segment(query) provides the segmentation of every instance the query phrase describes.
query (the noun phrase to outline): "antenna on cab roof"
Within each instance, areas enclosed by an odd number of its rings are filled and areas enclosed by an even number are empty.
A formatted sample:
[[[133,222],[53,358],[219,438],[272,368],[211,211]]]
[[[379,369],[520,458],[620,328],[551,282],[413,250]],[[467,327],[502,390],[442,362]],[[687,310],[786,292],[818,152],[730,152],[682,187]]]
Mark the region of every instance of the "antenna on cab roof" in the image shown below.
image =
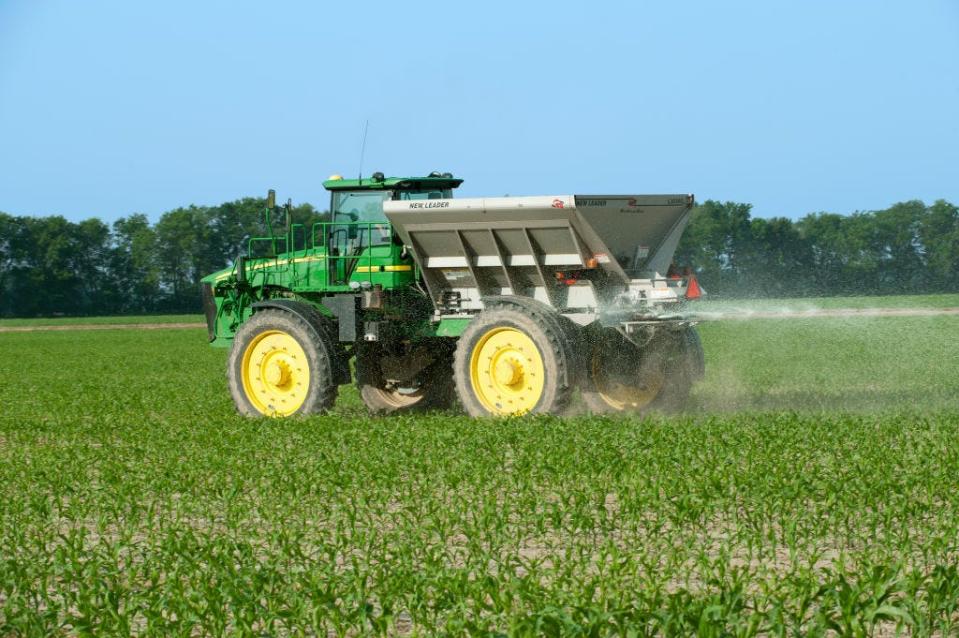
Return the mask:
[[[369,120],[367,118],[365,125],[362,145],[361,146],[361,152],[359,166],[359,171],[358,178],[361,185],[362,180],[362,170],[364,158],[369,124]]]

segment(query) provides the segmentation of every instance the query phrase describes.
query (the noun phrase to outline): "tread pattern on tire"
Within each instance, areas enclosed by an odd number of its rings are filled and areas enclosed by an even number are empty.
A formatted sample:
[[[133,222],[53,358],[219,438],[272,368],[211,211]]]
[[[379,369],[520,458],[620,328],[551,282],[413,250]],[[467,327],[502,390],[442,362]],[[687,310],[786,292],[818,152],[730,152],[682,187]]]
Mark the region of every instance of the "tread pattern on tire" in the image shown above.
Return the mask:
[[[494,297],[484,299],[485,309],[473,318],[458,340],[453,362],[453,376],[459,401],[468,414],[477,417],[496,416],[489,413],[476,396],[472,388],[470,372],[470,362],[475,341],[488,331],[498,326],[508,326],[521,329],[531,337],[541,351],[546,376],[543,395],[530,413],[537,414],[562,414],[570,404],[578,373],[576,365],[579,349],[575,338],[571,338],[571,329],[564,324],[564,319],[547,306],[529,298]]]
[[[701,342],[696,329],[690,326],[676,332],[659,338],[667,340],[663,357],[665,383],[659,394],[645,407],[637,411],[640,414],[655,411],[671,413],[682,411],[686,405],[693,383],[703,376],[704,360]],[[606,403],[591,386],[592,382],[587,382],[582,393],[588,410],[593,413],[617,413],[616,409]]]
[[[288,311],[274,308],[265,308],[255,313],[241,325],[234,338],[234,342],[227,363],[227,376],[230,392],[238,411],[244,415],[254,417],[265,416],[250,403],[243,388],[241,367],[244,353],[250,340],[265,330],[278,329],[288,333],[301,344],[309,359],[310,369],[310,388],[303,404],[293,415],[319,414],[330,409],[335,402],[338,392],[335,376],[336,354],[334,343],[321,321],[309,321],[298,315]]]
[[[694,382],[703,378],[705,369],[704,356],[700,338],[694,327],[688,326],[674,336],[676,341],[671,354],[667,360],[667,374],[666,385],[663,392],[656,399],[650,407],[651,409],[669,412],[681,412],[686,406]]]

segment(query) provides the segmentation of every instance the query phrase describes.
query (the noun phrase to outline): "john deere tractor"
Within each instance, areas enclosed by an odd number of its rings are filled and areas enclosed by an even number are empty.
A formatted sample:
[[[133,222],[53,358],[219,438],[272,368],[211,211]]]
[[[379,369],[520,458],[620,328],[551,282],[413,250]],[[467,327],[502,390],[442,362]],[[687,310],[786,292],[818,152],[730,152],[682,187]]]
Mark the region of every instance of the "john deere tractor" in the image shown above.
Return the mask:
[[[339,386],[355,382],[366,405],[375,413],[447,408],[457,402],[472,416],[567,412],[578,392],[581,406],[593,412],[632,412],[682,408],[693,382],[703,374],[703,353],[693,324],[676,311],[677,303],[700,294],[693,276],[677,272],[670,263],[695,201],[692,195],[578,195],[452,199],[461,179],[435,172],[423,177],[330,178],[323,185],[331,194],[330,221],[306,226],[291,219],[291,207],[278,207],[271,190],[264,213],[267,234],[253,239],[231,267],[203,278],[204,305],[211,345],[230,348],[227,371],[230,391],[238,410],[245,415],[282,417],[323,412],[334,406]]]

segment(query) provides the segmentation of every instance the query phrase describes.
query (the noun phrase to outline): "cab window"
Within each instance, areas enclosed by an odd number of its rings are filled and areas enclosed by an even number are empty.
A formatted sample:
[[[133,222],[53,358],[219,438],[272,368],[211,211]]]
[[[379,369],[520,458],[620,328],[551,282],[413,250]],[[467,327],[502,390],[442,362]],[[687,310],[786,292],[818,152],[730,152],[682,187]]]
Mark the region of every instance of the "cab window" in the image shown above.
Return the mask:
[[[360,191],[358,192],[334,192],[332,200],[333,225],[331,229],[334,243],[350,241],[353,249],[358,249],[364,246],[376,246],[391,244],[391,228],[383,211],[383,202],[392,196],[392,191]]]
[[[335,223],[364,222],[385,222],[386,218],[383,212],[383,202],[391,197],[392,193],[388,191],[365,191],[361,192],[337,192],[333,194],[332,210]]]

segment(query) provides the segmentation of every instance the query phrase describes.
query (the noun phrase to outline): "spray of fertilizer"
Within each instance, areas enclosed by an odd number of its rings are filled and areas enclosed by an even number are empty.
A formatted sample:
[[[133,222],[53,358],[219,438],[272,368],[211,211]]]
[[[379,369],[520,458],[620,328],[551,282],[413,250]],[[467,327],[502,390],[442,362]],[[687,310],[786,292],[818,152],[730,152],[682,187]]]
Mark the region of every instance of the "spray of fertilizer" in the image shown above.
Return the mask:
[[[817,302],[759,300],[748,302],[704,302],[689,305],[683,315],[699,324],[707,356],[707,377],[693,390],[694,410],[705,412],[752,411],[846,411],[850,412],[954,410],[959,407],[959,324],[959,307],[930,307],[926,301],[903,298],[882,300],[898,306],[884,307],[863,298]]]
[[[723,309],[694,311],[686,315],[698,321],[773,319],[855,318],[898,317],[927,317],[945,315],[959,315],[959,308],[883,308],[879,307],[859,308],[824,308],[770,307],[766,306],[762,307],[737,306]]]

